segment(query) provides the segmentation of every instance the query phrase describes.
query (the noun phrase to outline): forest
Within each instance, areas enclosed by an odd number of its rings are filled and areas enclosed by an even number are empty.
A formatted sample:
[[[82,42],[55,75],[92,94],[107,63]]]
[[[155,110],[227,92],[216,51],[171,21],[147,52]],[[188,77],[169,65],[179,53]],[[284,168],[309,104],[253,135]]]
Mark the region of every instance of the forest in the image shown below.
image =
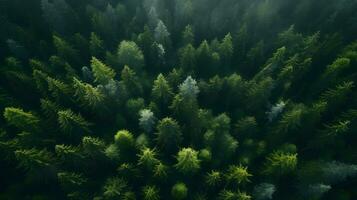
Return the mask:
[[[314,200],[357,200],[357,0],[0,0],[0,200]]]

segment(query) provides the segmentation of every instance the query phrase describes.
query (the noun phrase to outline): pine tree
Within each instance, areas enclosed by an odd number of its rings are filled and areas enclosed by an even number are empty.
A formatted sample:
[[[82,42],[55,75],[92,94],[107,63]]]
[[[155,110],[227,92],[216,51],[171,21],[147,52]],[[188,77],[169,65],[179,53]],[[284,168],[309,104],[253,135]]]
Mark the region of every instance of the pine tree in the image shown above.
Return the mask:
[[[54,160],[53,159],[53,155],[48,151],[44,149],[43,150],[39,150],[34,148],[30,149],[23,149],[14,151],[15,155],[15,156],[19,163],[19,166],[25,169],[26,170],[30,171],[39,169],[49,167],[53,164]]]
[[[222,175],[221,172],[215,170],[211,170],[213,171],[208,172],[206,176],[206,184],[211,187],[213,187],[217,186],[221,183],[222,179]]]
[[[135,150],[135,141],[133,136],[132,133],[126,130],[120,130],[115,134],[114,139],[115,144],[119,150],[121,156],[125,156],[123,155],[128,154],[130,155],[130,151],[131,153],[134,148]]]
[[[57,103],[61,103],[68,102],[69,96],[70,98],[70,93],[71,93],[69,85],[59,80],[49,77],[47,77],[48,90],[49,90],[53,98],[55,98],[55,99]]]
[[[160,105],[161,110],[168,106],[172,99],[173,95],[173,91],[172,89],[165,78],[162,74],[159,74],[154,82],[154,84],[152,90],[152,97],[157,104]]]
[[[140,111],[139,125],[140,125],[142,129],[148,133],[150,133],[153,129],[155,125],[156,121],[156,119],[153,112],[151,110],[145,109]]]
[[[187,25],[182,33],[182,44],[185,46],[189,44],[193,45],[194,43],[195,38],[194,35],[193,29],[191,25]]]
[[[102,57],[104,53],[105,49],[104,51],[103,41],[96,33],[92,32],[90,38],[89,48],[90,50],[91,55],[95,57]]]
[[[230,166],[227,171],[225,175],[225,179],[229,182],[239,185],[242,184],[249,182],[250,182],[250,178],[252,175],[248,172],[247,167],[243,167],[242,165],[236,166],[235,164],[234,166]]]
[[[33,74],[32,75],[35,82],[37,89],[42,93],[40,94],[46,95],[48,91],[48,85],[47,80],[48,74],[47,74],[40,70],[35,70],[37,69],[33,70]]]
[[[327,91],[322,94],[321,99],[326,102],[327,102],[328,110],[331,112],[335,111],[337,109],[341,106],[343,106],[343,102],[346,102],[354,87],[354,82],[352,81],[348,81],[350,82],[345,82],[339,85],[338,85],[334,88],[328,89]]]
[[[160,198],[159,192],[161,191],[155,186],[153,185],[148,185],[144,187],[143,187],[142,191],[143,197],[144,200],[159,200]]]
[[[53,42],[58,56],[67,61],[77,61],[78,57],[78,53],[70,44],[60,37],[58,36],[53,35]]]
[[[80,114],[76,114],[72,111],[69,108],[68,110],[64,110],[58,111],[58,122],[62,131],[65,133],[78,137],[77,133],[78,134],[83,134],[83,132],[90,132],[89,126],[92,125],[84,119]]]
[[[189,44],[180,50],[179,55],[179,62],[181,67],[187,71],[190,72],[196,69],[196,52],[194,47],[190,44]]]
[[[214,165],[218,165],[223,162],[224,162],[230,158],[236,150],[238,146],[238,141],[231,136],[229,132],[230,132],[230,123],[231,121],[229,117],[225,114],[221,114],[213,119],[210,124],[210,129],[207,130],[203,137],[205,145],[207,145],[210,149],[212,153],[212,160]]]
[[[103,195],[105,199],[115,199],[123,197],[124,192],[127,188],[127,183],[124,179],[115,177],[112,177],[107,179],[103,187]]]
[[[107,66],[95,57],[92,57],[91,62],[91,66],[93,74],[95,78],[96,83],[101,84],[107,84],[110,80],[114,78],[115,76],[116,75],[114,70]]]
[[[87,83],[83,83],[79,80],[75,78],[73,80],[74,83],[73,84],[75,91],[75,95],[82,104],[91,108],[97,108],[102,105],[103,105],[104,95],[97,89],[99,88],[95,88],[91,85]]]
[[[197,49],[196,52],[197,65],[198,67],[199,72],[203,73],[203,75],[208,76],[206,75],[211,75],[213,70],[213,67],[216,67],[217,61],[215,61],[215,59],[211,49],[207,41],[208,40],[204,40]]]
[[[286,103],[284,101],[280,101],[280,102],[273,106],[272,106],[270,111],[268,112],[267,113],[269,122],[271,122],[281,114],[279,113],[282,113],[286,105]]]
[[[3,115],[9,125],[12,125],[20,129],[21,130],[30,131],[34,131],[38,130],[40,121],[38,117],[29,112],[26,112],[20,108],[8,107],[6,109],[5,107],[4,113]]]
[[[223,65],[225,66],[229,66],[231,64],[231,60],[233,55],[234,48],[233,50],[233,44],[232,37],[230,33],[228,33],[223,39],[220,45],[219,49],[219,53],[222,60]]]
[[[121,72],[121,78],[123,83],[125,87],[127,92],[129,93],[129,97],[137,97],[142,96],[143,90],[142,86],[134,70],[127,66],[124,66],[123,70]]]
[[[144,65],[144,57],[142,52],[135,42],[131,41],[127,41],[123,40],[119,45],[117,53],[118,58],[120,65],[121,65],[119,69],[126,65],[133,68],[136,71],[141,71]]]
[[[159,20],[156,27],[154,31],[154,36],[157,43],[161,44],[167,49],[169,48],[171,44],[170,33],[168,31],[166,25],[162,22],[164,21]]]
[[[186,99],[190,100],[195,99],[196,99],[199,92],[199,88],[198,88],[196,80],[195,80],[190,76],[188,76],[185,81],[181,84],[179,86],[180,95]]]
[[[278,151],[271,153],[267,158],[266,164],[265,167],[266,167],[264,172],[268,174],[278,175],[282,175],[293,172],[296,169],[298,161],[296,153],[286,153]]]
[[[44,114],[49,121],[54,122],[57,120],[57,112],[62,108],[59,105],[52,101],[47,99],[41,99],[41,108]]]
[[[143,150],[142,148],[140,154],[138,154],[139,159],[138,160],[138,164],[146,168],[146,169],[153,170],[155,166],[159,164],[161,162],[155,157],[157,157],[157,153],[156,153],[155,149],[145,148]]]
[[[157,138],[156,138],[158,145],[166,151],[170,151],[176,150],[176,149],[180,144],[182,140],[182,134],[180,128],[180,127],[176,121],[171,118],[164,118],[159,121],[157,127],[158,132],[155,134],[157,134]]]
[[[81,188],[87,184],[88,180],[87,178],[86,178],[81,174],[70,172],[58,172],[57,175],[59,182],[62,188],[67,192],[75,191]]]
[[[176,159],[177,157],[177,163],[175,164],[175,168],[180,172],[184,174],[191,174],[197,172],[200,168],[200,161],[198,158],[198,152],[195,150],[191,148],[182,148],[178,153]]]
[[[186,199],[186,198],[188,194],[188,190],[185,184],[181,182],[176,183],[172,188],[171,191],[171,196],[175,199],[177,200]]]

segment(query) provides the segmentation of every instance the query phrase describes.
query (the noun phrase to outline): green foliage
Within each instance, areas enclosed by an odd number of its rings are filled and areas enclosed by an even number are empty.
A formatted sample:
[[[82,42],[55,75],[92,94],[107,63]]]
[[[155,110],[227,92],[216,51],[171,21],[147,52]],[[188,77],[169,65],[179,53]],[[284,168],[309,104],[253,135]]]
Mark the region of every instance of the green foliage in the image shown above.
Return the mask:
[[[215,165],[216,165],[229,159],[233,154],[236,150],[238,146],[238,141],[231,136],[229,132],[230,130],[230,125],[231,121],[229,117],[225,114],[222,114],[214,118],[210,124],[211,128],[204,134],[204,140],[205,144],[209,147],[212,153],[212,157]]]
[[[88,181],[83,175],[74,173],[72,172],[58,172],[57,175],[59,181],[62,187],[65,191],[71,191],[75,189],[77,189],[84,186]]]
[[[252,197],[248,195],[244,192],[239,192],[241,191],[235,192],[234,192],[230,190],[224,190],[226,189],[222,190],[219,194],[219,195],[218,199],[223,200],[250,200],[251,198]]]
[[[285,174],[293,172],[297,167],[298,162],[297,155],[296,153],[286,153],[278,151],[271,153],[267,158],[264,172],[268,174],[284,175]]]
[[[172,195],[173,199],[175,199],[179,200],[184,199],[186,198],[188,194],[188,190],[185,184],[180,182],[178,183],[177,183],[172,187],[171,192],[171,197]]]
[[[141,84],[136,75],[135,71],[134,71],[130,68],[128,66],[124,66],[123,70],[121,72],[121,78],[127,91],[128,91],[130,96],[133,97],[141,96],[143,92],[143,89]]]
[[[257,123],[255,118],[253,117],[247,117],[240,119],[236,124],[236,129],[237,135],[242,137],[246,136],[250,136],[255,135],[258,131]]]
[[[90,41],[89,48],[92,56],[99,57],[103,54],[105,50],[103,44],[103,40],[101,40],[101,38],[93,32],[92,32],[90,37]]]
[[[279,122],[279,129],[284,132],[294,131],[298,129],[302,124],[302,120],[303,116],[306,111],[306,109],[304,105],[296,105],[293,109],[283,114],[282,118]]]
[[[234,165],[229,167],[225,175],[225,179],[229,182],[240,185],[245,183],[250,182],[250,178],[252,175],[248,172],[247,167],[245,167],[241,165]]]
[[[194,43],[194,34],[192,28],[192,26],[191,25],[187,25],[182,33],[182,41],[183,45],[192,44]]]
[[[91,62],[91,66],[93,74],[95,78],[95,81],[100,84],[105,84],[109,82],[109,80],[113,79],[115,77],[115,73],[114,70],[107,66],[95,57],[92,57]]]
[[[177,157],[177,162],[174,166],[178,169],[177,170],[184,174],[189,174],[197,172],[200,168],[200,161],[198,158],[198,152],[195,150],[191,148],[182,148],[178,153],[176,159]]]
[[[212,170],[211,172],[207,173],[206,177],[206,181],[207,185],[211,186],[212,187],[216,186],[220,184],[222,180],[222,174],[218,171]]]
[[[168,31],[166,25],[162,22],[164,21],[159,20],[156,27],[154,31],[154,35],[156,42],[165,46],[166,47],[168,47],[170,44],[170,33]]]
[[[179,89],[181,96],[185,98],[186,99],[190,100],[192,99],[196,99],[197,96],[199,92],[199,88],[198,88],[196,80],[195,80],[190,76],[189,75],[183,83],[179,85]]]
[[[120,178],[114,177],[115,178],[111,178],[107,179],[103,187],[103,194],[104,198],[109,200],[116,199],[123,197],[126,189],[127,185],[126,181]]]
[[[68,110],[61,110],[63,111],[58,111],[58,122],[62,131],[69,134],[76,134],[83,131],[88,132],[90,132],[89,126],[92,125],[84,119],[80,114],[76,114],[72,112],[74,111]]]
[[[147,109],[143,109],[145,110],[141,110],[139,114],[140,114],[139,123],[139,124],[142,128],[144,130],[149,133],[152,131],[156,122],[156,119],[152,111]]]
[[[120,130],[115,134],[114,139],[114,141],[117,146],[120,150],[124,150],[129,149],[135,146],[135,141],[133,135],[129,131],[125,130]]]
[[[18,150],[14,151],[16,159],[18,160],[19,164],[20,167],[30,171],[33,170],[49,167],[53,164],[53,155],[48,151],[44,149],[43,150],[39,150],[34,148],[30,149],[26,149]]]
[[[54,35],[53,38],[53,42],[58,55],[62,58],[66,60],[75,60],[77,56],[77,52],[71,45],[61,38],[57,36]]]
[[[28,131],[35,130],[38,128],[40,120],[34,115],[32,113],[26,112],[20,108],[8,107],[6,109],[5,107],[4,113],[3,115],[9,125],[12,125],[22,130],[26,130]]]
[[[147,168],[148,169],[153,169],[159,162],[159,160],[155,157],[157,157],[155,149],[143,148],[138,156],[139,157],[138,162],[138,164],[143,166]]]
[[[49,77],[47,77],[48,90],[51,92],[52,97],[54,97],[55,98],[57,102],[63,102],[64,100],[64,99],[68,98],[70,93],[70,89],[68,85],[59,80]]]
[[[190,44],[187,45],[181,49],[179,57],[179,62],[181,67],[187,71],[195,70],[196,66],[196,59],[195,52],[196,52],[194,47]]]
[[[162,74],[159,74],[154,82],[152,90],[152,96],[156,103],[157,103],[160,105],[165,105],[167,106],[171,101],[173,96],[173,92],[172,89],[165,78]]]
[[[160,199],[159,190],[156,186],[152,186],[148,185],[146,186],[142,189],[143,197],[144,200],[158,200]]]
[[[82,104],[89,107],[96,108],[101,104],[102,104],[104,99],[104,95],[97,89],[99,88],[95,88],[91,85],[87,83],[84,83],[79,80],[75,78],[73,80],[74,83],[73,84],[75,91],[75,95]]]
[[[155,166],[154,171],[154,175],[156,178],[165,179],[167,178],[168,174],[168,166],[167,166],[160,162],[160,163]]]
[[[357,96],[355,84],[357,77],[357,44],[356,37],[357,1],[313,1],[309,0],[289,1],[278,0],[260,1],[234,0],[180,0],[106,1],[100,0],[80,1],[58,0],[22,1],[16,0],[0,2],[0,104],[3,114],[0,118],[0,199],[52,199],[93,200],[176,199],[209,200],[326,199],[346,200],[355,197],[357,137]]]
[[[158,132],[157,133],[156,132],[158,145],[164,149],[169,150],[176,149],[179,145],[182,140],[182,134],[179,126],[177,122],[171,118],[164,118],[158,122],[157,128]]]
[[[132,67],[137,71],[142,69],[144,65],[144,57],[142,52],[135,42],[131,41],[127,41],[123,40],[119,45],[117,53],[119,62],[121,64],[121,68],[122,67],[126,65]]]
[[[228,33],[223,39],[220,45],[219,50],[220,55],[225,66],[230,64],[233,53],[234,47],[233,49],[232,37],[230,33]]]

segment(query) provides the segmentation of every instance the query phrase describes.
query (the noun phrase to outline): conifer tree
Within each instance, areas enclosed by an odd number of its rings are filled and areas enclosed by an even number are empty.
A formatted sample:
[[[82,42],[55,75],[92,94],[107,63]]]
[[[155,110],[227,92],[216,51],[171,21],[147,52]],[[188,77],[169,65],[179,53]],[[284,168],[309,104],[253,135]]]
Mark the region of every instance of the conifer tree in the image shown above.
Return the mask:
[[[155,125],[156,121],[156,119],[153,112],[151,110],[145,109],[143,110],[141,110],[139,114],[140,114],[139,124],[143,130],[144,130],[148,133],[150,133],[153,129]]]
[[[90,38],[89,46],[90,50],[92,56],[97,57],[102,57],[102,54],[103,56],[105,49],[104,51],[103,41],[100,37],[93,32],[92,31]]]
[[[68,102],[68,99],[71,92],[69,86],[63,82],[59,80],[49,77],[47,77],[48,90],[49,90],[53,98],[55,98],[56,102],[60,103],[67,102]]]
[[[159,164],[160,161],[155,157],[157,157],[156,152],[154,149],[145,148],[141,150],[140,154],[138,154],[139,160],[138,159],[138,164],[143,166],[147,169],[151,170],[154,169],[155,166]]]
[[[157,138],[156,139],[159,146],[167,151],[171,151],[176,150],[182,140],[182,134],[179,126],[177,122],[171,118],[164,118],[159,121],[157,127],[158,132],[155,134],[157,134]]]
[[[77,61],[78,56],[78,52],[67,42],[63,39],[61,37],[53,35],[53,42],[57,52],[57,55],[65,60],[70,61]]]
[[[144,64],[144,57],[142,52],[135,42],[131,41],[127,41],[123,40],[119,45],[117,53],[118,59],[119,62],[121,66],[118,69],[118,70],[127,65],[128,66],[129,66],[136,70],[134,71],[139,71],[143,68]]]
[[[189,44],[194,44],[194,39],[195,41],[193,29],[191,25],[187,25],[182,33],[182,44],[185,46]]]
[[[75,95],[81,103],[85,106],[87,106],[93,108],[97,108],[102,104],[104,99],[104,95],[97,89],[99,88],[95,88],[91,85],[87,83],[83,83],[79,80],[75,78],[74,78],[73,82],[75,83],[73,84],[75,91]]]
[[[188,44],[180,50],[179,55],[180,53],[179,58],[181,67],[187,71],[190,72],[196,69],[196,52],[194,47],[190,44]]]
[[[271,153],[267,158],[265,171],[264,172],[268,174],[282,175],[293,172],[296,169],[298,160],[297,159],[297,154],[295,153],[286,153],[278,151]]]
[[[19,163],[20,167],[24,168],[24,169],[29,171],[49,167],[53,164],[53,155],[48,151],[44,149],[43,150],[39,150],[34,148],[30,149],[23,149],[14,151],[16,159],[20,162]]]
[[[139,81],[135,71],[133,70],[128,66],[124,66],[123,70],[121,72],[121,78],[123,83],[125,87],[127,92],[129,92],[129,97],[137,97],[142,95],[143,91],[142,85],[141,85],[140,81]]]
[[[176,169],[180,172],[184,174],[191,174],[197,172],[200,168],[200,161],[198,158],[198,152],[195,150],[191,148],[182,148],[178,153],[176,159],[177,157],[177,162],[175,165]]]
[[[232,37],[230,33],[228,33],[223,39],[220,45],[219,50],[220,56],[222,60],[224,66],[230,65],[233,54],[234,49],[233,48],[233,44]]]
[[[115,76],[116,75],[114,70],[107,66],[95,57],[92,57],[91,62],[91,66],[93,74],[95,78],[95,82],[99,84],[107,84],[110,80],[114,78]]]
[[[237,166],[230,166],[227,171],[225,177],[228,182],[231,182],[238,185],[246,183],[250,181],[250,177],[253,176],[248,172],[247,167],[244,167],[241,165]]]
[[[79,134],[85,132],[90,132],[89,126],[92,125],[84,119],[80,114],[76,114],[72,111],[69,108],[68,110],[64,110],[58,111],[58,122],[62,131],[65,133],[72,135],[73,133],[74,135]]]
[[[170,33],[168,31],[166,25],[162,22],[164,21],[159,20],[156,27],[154,31],[154,36],[157,43],[161,44],[167,49],[169,48],[171,44]]]
[[[157,104],[162,106],[161,108],[168,105],[170,102],[173,96],[173,92],[172,89],[165,78],[163,74],[159,74],[154,82],[154,84],[152,90],[152,96],[153,98]]]
[[[30,131],[34,131],[38,130],[40,121],[38,117],[29,112],[25,112],[25,111],[19,108],[10,107],[6,107],[3,115],[9,125],[12,125],[20,129],[21,130]]]
[[[184,199],[186,198],[188,194],[188,190],[185,184],[180,182],[178,183],[177,183],[172,187],[171,192],[171,196],[175,199],[179,200]]]
[[[143,197],[144,200],[158,200],[160,199],[159,190],[156,186],[146,185],[148,186],[143,187],[142,191]]]

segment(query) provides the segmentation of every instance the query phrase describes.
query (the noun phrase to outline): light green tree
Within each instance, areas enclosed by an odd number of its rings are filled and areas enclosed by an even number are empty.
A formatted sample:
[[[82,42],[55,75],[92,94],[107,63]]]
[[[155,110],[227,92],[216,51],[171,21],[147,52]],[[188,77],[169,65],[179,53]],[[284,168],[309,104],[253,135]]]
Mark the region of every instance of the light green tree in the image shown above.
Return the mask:
[[[91,62],[91,66],[92,70],[95,80],[96,83],[101,84],[107,84],[110,80],[114,78],[116,74],[114,70],[107,66],[95,57],[92,57]]]

